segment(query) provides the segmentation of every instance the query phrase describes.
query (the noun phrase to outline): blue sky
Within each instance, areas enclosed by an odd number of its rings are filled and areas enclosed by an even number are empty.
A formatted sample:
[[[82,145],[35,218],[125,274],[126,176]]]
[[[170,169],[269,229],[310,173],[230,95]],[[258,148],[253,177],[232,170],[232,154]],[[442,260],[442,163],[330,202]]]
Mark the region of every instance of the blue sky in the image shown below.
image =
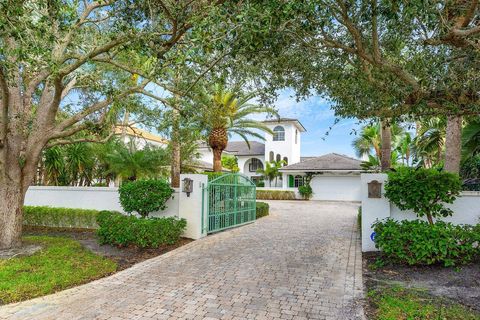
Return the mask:
[[[354,130],[358,130],[361,126],[356,119],[341,119],[339,123],[333,125],[335,120],[334,112],[330,109],[331,103],[327,100],[317,96],[313,96],[308,99],[297,102],[293,90],[285,90],[280,93],[275,105],[281,117],[296,118],[303,124],[307,131],[302,134],[301,147],[301,156],[317,156],[332,152],[343,154],[350,156],[355,157],[355,153],[351,146],[351,142],[355,137]],[[234,136],[231,140],[240,140]],[[332,126],[332,130],[328,130]],[[329,131],[328,135],[325,134]]]

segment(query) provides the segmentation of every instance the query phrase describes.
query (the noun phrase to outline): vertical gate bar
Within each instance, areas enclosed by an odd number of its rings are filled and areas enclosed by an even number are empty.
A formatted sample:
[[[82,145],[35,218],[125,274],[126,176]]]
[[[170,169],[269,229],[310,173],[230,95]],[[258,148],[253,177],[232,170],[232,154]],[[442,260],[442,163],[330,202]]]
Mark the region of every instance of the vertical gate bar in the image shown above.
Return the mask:
[[[204,202],[205,190],[203,182],[202,184],[202,201],[201,220],[201,233],[203,234],[205,232],[204,227],[204,209],[205,207]]]
[[[237,222],[237,205],[238,197],[237,188],[238,188],[237,184],[235,184],[234,189],[234,199],[233,197],[234,205],[234,210],[233,215],[234,219],[233,223],[236,224]]]

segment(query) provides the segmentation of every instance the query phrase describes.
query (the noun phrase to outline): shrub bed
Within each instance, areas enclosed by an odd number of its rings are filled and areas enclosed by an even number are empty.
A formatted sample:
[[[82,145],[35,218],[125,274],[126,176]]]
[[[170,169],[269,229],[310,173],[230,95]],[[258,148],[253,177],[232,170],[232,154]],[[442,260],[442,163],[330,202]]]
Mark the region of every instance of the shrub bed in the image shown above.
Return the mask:
[[[383,256],[390,260],[411,265],[430,265],[440,263],[446,266],[450,266],[469,263],[480,256],[480,225],[473,226],[467,225],[456,225],[439,221],[433,224],[418,220],[410,221],[405,220],[400,222],[392,219],[377,222],[373,225],[375,233],[375,241],[376,247],[382,251]]]
[[[58,208],[43,206],[24,206],[24,219],[23,224],[29,226],[35,226],[59,228],[71,228],[94,229],[98,228],[97,221],[96,221],[99,211],[95,210],[64,208]]]
[[[97,233],[101,244],[110,244],[120,246],[125,246],[134,245],[141,248],[157,248],[162,245],[168,245],[175,244],[179,239],[186,227],[186,220],[173,217],[151,218],[138,218],[134,216],[126,216],[116,212],[107,211],[103,211],[98,214],[97,220],[99,227]]]
[[[256,198],[260,200],[294,200],[296,199],[295,194],[296,193],[292,191],[280,190],[258,190],[257,188],[256,194]]]
[[[267,203],[263,202],[256,202],[256,219],[258,219],[262,217],[270,215],[269,214],[269,206]]]

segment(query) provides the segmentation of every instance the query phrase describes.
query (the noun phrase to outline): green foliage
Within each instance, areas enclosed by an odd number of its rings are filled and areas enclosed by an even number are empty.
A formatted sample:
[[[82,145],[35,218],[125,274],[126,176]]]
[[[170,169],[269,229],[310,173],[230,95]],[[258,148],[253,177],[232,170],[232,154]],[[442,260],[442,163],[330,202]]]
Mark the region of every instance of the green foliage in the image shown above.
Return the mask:
[[[361,236],[362,226],[362,209],[361,205],[358,209],[357,218],[357,227],[360,233]]]
[[[300,194],[303,198],[303,199],[308,200],[313,196],[313,191],[310,185],[308,184],[305,185],[297,187]]]
[[[69,238],[40,236],[30,236],[22,238],[25,245],[40,245],[43,249],[30,256],[20,256],[0,261],[0,302],[6,304],[26,300],[45,295],[88,282],[110,274],[116,270],[116,263],[109,259],[97,255],[86,249],[78,242]]]
[[[480,155],[474,155],[476,156],[472,156],[465,159],[461,162],[460,172],[460,176],[464,179],[473,179],[480,178]]]
[[[208,176],[208,181],[211,181],[215,179],[220,177],[221,176],[225,174],[222,172],[204,172],[204,174]]]
[[[222,163],[222,167],[229,170],[234,173],[239,172],[238,161],[238,159],[234,156],[222,156],[222,160],[221,158]]]
[[[163,180],[136,180],[138,181],[127,182],[123,184],[119,189],[120,202],[124,210],[129,213],[137,212],[139,214],[143,217],[147,217],[149,213],[166,209],[166,203],[168,199],[170,199],[174,191],[170,186],[169,183]]]
[[[178,219],[174,217],[151,218],[141,219],[134,216],[126,216],[119,213],[107,211],[103,211],[99,213],[97,220],[99,227],[97,233],[99,237],[99,241],[103,244],[110,244],[120,246],[125,246],[134,245],[143,248],[158,248],[158,246],[175,244],[179,239],[186,227],[187,223],[185,219]]]
[[[375,320],[412,319],[419,319],[466,320],[476,320],[480,318],[479,314],[457,303],[453,303],[450,301],[446,301],[435,296],[431,296],[422,291],[397,287],[383,288],[374,290],[368,292],[368,297],[375,309]]]
[[[468,263],[480,256],[480,248],[478,244],[480,240],[480,225],[473,226],[465,225],[456,225],[439,221],[433,224],[418,220],[410,221],[405,220],[400,222],[390,219],[382,221],[378,221],[372,225],[375,232],[375,246],[382,251],[382,253],[386,258],[396,262],[405,263],[409,265],[430,265],[440,263],[446,266],[451,266]]]
[[[256,205],[256,219],[258,219],[262,217],[270,215],[269,214],[269,204],[264,202],[258,202],[257,200]]]
[[[293,191],[280,190],[257,190],[256,193],[256,198],[260,200],[294,200],[296,199],[295,194]]]
[[[461,190],[461,182],[457,174],[432,169],[400,167],[395,171],[388,172],[388,180],[385,186],[385,196],[394,204],[402,210],[412,210],[420,217],[426,216],[431,224],[434,218],[451,216],[453,211],[445,206],[445,203],[453,203]]]
[[[269,181],[269,186],[271,186],[271,182],[275,179],[275,186],[277,183],[277,179],[283,174],[278,171],[287,163],[283,160],[279,160],[281,161],[275,161],[269,162],[268,160],[265,164],[265,166],[263,169],[259,169],[258,168],[257,173],[261,174],[264,178],[264,179]]]
[[[76,228],[95,229],[98,227],[96,221],[97,215],[99,211],[95,210],[50,207],[44,206],[24,206],[23,210],[24,212],[24,217],[23,224],[30,226],[42,226],[60,228]]]

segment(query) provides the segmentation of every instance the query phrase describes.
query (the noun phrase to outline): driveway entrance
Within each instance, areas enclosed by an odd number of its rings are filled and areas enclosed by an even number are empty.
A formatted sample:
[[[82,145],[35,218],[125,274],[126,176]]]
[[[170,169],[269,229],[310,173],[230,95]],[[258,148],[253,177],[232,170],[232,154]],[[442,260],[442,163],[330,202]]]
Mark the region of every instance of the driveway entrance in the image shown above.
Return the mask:
[[[362,312],[357,300],[362,297],[361,259],[360,244],[356,224],[357,205],[352,203],[334,203],[311,201],[271,201],[270,215],[248,225],[216,234],[194,242],[164,255],[144,262],[110,277],[52,295],[9,306],[0,307],[0,319],[362,319]]]

